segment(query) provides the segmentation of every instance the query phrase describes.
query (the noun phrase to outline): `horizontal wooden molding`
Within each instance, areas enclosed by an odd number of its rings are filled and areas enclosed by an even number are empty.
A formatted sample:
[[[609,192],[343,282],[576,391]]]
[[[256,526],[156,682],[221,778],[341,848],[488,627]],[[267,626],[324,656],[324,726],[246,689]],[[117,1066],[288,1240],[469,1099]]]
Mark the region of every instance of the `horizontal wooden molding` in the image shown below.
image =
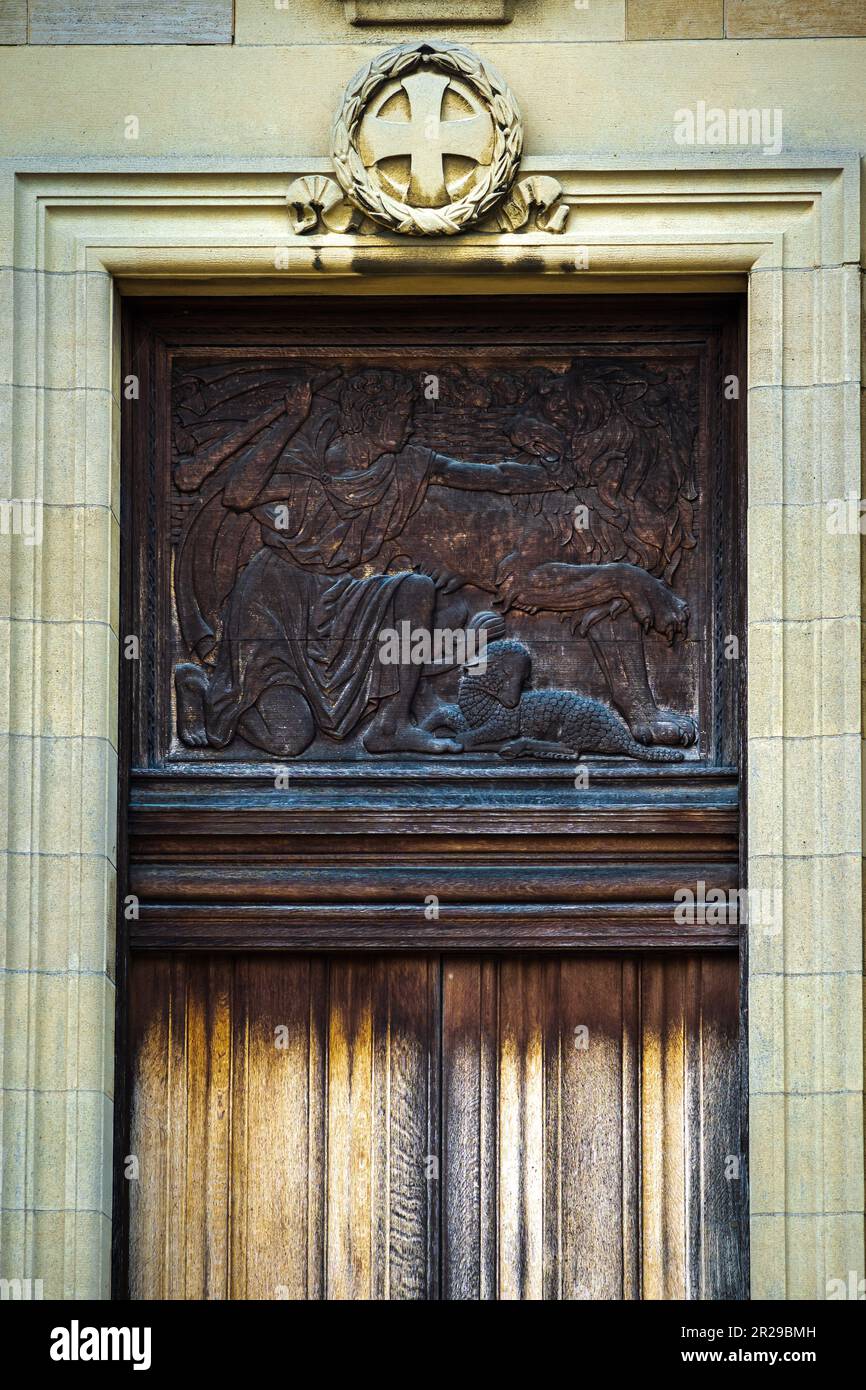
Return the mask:
[[[129,935],[133,950],[182,950],[243,952],[253,950],[307,951],[492,950],[563,951],[578,947],[606,952],[667,949],[735,950],[739,939],[738,924],[682,926],[673,919],[674,904],[633,904],[619,906],[584,904],[517,908],[500,905],[443,904],[439,920],[426,920],[423,908],[394,904],[360,906],[217,908],[214,904],[144,905]]]

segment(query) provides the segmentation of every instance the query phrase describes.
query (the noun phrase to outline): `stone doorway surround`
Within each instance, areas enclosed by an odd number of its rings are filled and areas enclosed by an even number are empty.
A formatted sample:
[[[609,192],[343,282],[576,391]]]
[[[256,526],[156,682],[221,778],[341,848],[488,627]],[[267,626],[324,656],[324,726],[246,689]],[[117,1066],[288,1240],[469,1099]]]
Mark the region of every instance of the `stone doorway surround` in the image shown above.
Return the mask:
[[[750,886],[782,892],[781,922],[750,932],[748,990],[752,1297],[826,1298],[829,1280],[863,1276],[863,1012],[860,535],[830,533],[826,502],[861,495],[861,217],[858,157],[838,152],[815,158],[749,156],[612,169],[575,159],[524,159],[520,174],[547,173],[559,179],[571,211],[565,234],[472,232],[444,240],[333,234],[293,237],[284,196],[293,178],[331,171],[327,160],[264,162],[79,161],[54,168],[11,160],[0,165],[0,399],[4,423],[0,497],[42,500],[43,542],[0,534],[0,713],[5,851],[0,902],[8,926],[4,961],[2,1277],[43,1280],[44,1297],[107,1297],[110,1277],[116,913],[117,727],[120,459],[119,298],[124,293],[614,292],[748,290],[748,873]]]

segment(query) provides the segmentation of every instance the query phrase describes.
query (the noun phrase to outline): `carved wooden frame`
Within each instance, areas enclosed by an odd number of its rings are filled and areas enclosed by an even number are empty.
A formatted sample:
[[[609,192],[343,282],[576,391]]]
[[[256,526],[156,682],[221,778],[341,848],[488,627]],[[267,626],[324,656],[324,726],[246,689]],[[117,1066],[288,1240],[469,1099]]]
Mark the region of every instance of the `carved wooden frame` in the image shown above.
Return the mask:
[[[134,949],[559,949],[577,946],[608,950],[655,946],[736,948],[740,933],[735,917],[688,926],[676,922],[674,893],[682,884],[699,881],[728,893],[739,883],[737,738],[739,695],[746,662],[726,662],[718,656],[719,633],[742,633],[741,574],[743,501],[739,460],[742,412],[707,403],[716,526],[701,561],[716,572],[710,584],[708,660],[699,680],[715,720],[708,760],[676,764],[594,764],[590,787],[576,791],[570,763],[524,766],[489,756],[482,766],[453,757],[373,758],[360,763],[292,761],[288,788],[275,789],[278,758],[238,764],[178,762],[166,746],[172,661],[165,635],[170,629],[165,530],[150,520],[165,490],[169,452],[165,387],[172,357],[217,338],[265,347],[293,335],[274,301],[246,302],[233,317],[231,301],[218,301],[207,314],[189,300],[179,320],[175,300],[128,302],[123,378],[137,370],[139,398],[123,403],[130,478],[127,585],[121,628],[139,636],[141,659],[121,666],[132,716],[129,891],[139,900],[138,918],[128,926]],[[708,374],[738,373],[745,382],[736,302],[721,296],[718,303],[682,299],[661,311],[649,301],[584,300],[579,330],[559,299],[533,300],[536,322],[550,321],[554,344],[589,331],[617,343],[630,337],[700,346]],[[474,301],[494,341],[511,318],[501,301]],[[312,312],[306,319],[303,356],[319,352]],[[388,299],[367,301],[374,322],[387,322]],[[423,320],[423,299],[408,305],[402,323]],[[642,864],[642,900],[635,901],[635,863]],[[435,918],[424,911],[430,891],[440,900]],[[334,340],[326,314],[319,333],[324,343]]]

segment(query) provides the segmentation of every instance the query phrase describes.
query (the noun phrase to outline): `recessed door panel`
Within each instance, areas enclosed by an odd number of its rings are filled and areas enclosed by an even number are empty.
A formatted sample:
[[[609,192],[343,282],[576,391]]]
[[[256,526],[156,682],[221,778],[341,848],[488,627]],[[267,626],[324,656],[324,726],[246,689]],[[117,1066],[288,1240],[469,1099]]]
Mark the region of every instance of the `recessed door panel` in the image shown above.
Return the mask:
[[[152,957],[136,962],[132,982],[132,1146],[140,1171],[131,1189],[130,1267],[133,1298],[378,1300],[741,1298],[742,1181],[737,1078],[737,970],[734,958],[671,957],[518,958],[398,956],[376,957]]]

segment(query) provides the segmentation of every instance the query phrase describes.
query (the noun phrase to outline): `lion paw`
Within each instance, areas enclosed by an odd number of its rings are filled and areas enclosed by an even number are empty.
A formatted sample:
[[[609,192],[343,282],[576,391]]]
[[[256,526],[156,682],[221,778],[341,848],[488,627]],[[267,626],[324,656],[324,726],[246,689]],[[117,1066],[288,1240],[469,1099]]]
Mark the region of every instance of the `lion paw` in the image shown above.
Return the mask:
[[[647,583],[642,584],[637,591],[628,595],[630,603],[637,619],[646,631],[654,630],[666,638],[669,644],[686,635],[690,616],[689,605],[663,582],[646,575]]]
[[[656,745],[678,747],[690,747],[696,742],[698,731],[694,720],[688,716],[666,710],[657,710],[650,716],[642,716],[630,722],[631,732],[636,741],[647,746]]]

